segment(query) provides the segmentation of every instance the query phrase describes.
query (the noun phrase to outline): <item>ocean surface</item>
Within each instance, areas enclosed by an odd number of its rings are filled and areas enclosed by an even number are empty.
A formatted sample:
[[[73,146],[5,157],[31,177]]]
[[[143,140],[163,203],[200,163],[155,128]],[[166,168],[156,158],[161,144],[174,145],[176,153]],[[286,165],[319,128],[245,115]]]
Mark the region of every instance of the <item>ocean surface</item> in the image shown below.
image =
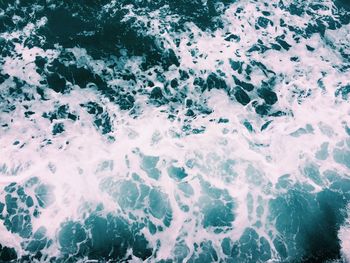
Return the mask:
[[[350,2],[345,0],[16,0],[0,0],[0,262],[146,262],[169,263],[181,262],[200,263],[214,262],[247,263],[268,262],[315,263],[350,263]]]

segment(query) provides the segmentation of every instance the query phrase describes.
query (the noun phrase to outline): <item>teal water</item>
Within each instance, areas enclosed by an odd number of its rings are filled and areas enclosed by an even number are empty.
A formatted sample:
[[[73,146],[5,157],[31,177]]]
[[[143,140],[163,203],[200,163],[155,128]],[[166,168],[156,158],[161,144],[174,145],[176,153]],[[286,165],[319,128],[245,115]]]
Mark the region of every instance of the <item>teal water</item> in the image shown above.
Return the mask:
[[[350,262],[350,117],[350,11],[348,1],[236,1],[216,0],[200,1],[58,0],[0,1],[0,262],[235,262],[239,263],[272,262]]]

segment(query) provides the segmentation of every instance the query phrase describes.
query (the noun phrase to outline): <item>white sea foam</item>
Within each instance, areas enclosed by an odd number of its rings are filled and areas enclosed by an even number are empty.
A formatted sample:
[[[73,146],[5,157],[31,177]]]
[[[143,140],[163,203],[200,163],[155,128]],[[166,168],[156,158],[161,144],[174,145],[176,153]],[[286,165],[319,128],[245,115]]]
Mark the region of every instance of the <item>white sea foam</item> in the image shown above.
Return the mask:
[[[177,33],[165,30],[165,34],[158,34],[163,29],[168,29],[167,18],[156,12],[136,18],[152,21],[150,28],[142,33],[154,35],[168,48],[173,48],[183,69],[191,69],[195,72],[188,80],[180,83],[181,88],[188,89],[188,97],[206,102],[212,113],[208,115],[200,115],[190,121],[191,127],[204,127],[204,133],[186,134],[182,127],[189,122],[183,115],[185,108],[181,104],[173,121],[168,118],[168,106],[154,107],[147,104],[148,100],[144,94],[136,94],[136,103],[142,114],[136,117],[120,109],[97,91],[74,87],[70,93],[63,95],[47,90],[48,101],[34,100],[25,102],[35,114],[28,118],[24,117],[24,102],[14,100],[15,110],[0,119],[10,127],[0,129],[1,165],[8,167],[20,167],[15,174],[0,171],[0,184],[4,185],[12,182],[23,183],[29,178],[35,176],[42,182],[51,186],[54,202],[32,221],[34,231],[42,226],[46,227],[48,237],[54,239],[54,245],[46,252],[58,257],[60,245],[57,238],[60,225],[68,220],[83,221],[99,204],[103,204],[105,213],[112,212],[127,217],[130,211],[138,221],[146,216],[143,209],[125,210],[108,192],[115,191],[102,183],[109,178],[114,182],[133,179],[133,173],[139,174],[141,183],[167,194],[173,215],[170,227],[153,235],[146,227],[142,231],[153,247],[157,247],[157,240],[162,241],[157,250],[157,260],[170,258],[179,239],[183,240],[190,250],[185,260],[189,259],[194,249],[192,244],[207,240],[213,241],[214,247],[219,250],[223,238],[239,239],[247,227],[253,227],[259,235],[267,239],[276,257],[273,240],[278,233],[269,220],[269,201],[288,190],[275,188],[281,176],[289,174],[292,182],[311,186],[316,193],[331,183],[323,176],[320,182],[306,175],[304,168],[311,163],[317,166],[321,174],[327,170],[334,170],[342,177],[348,178],[348,166],[335,161],[332,154],[335,148],[348,149],[344,123],[349,124],[350,108],[348,102],[334,95],[336,90],[350,80],[350,74],[338,71],[344,61],[339,52],[340,45],[346,46],[350,27],[345,25],[340,30],[327,31],[325,38],[315,35],[296,44],[291,32],[285,32],[280,27],[271,26],[261,31],[255,30],[256,6],[261,4],[241,1],[233,4],[223,15],[224,27],[213,32],[205,32],[192,23],[187,23],[185,32]],[[279,100],[272,108],[289,113],[282,117],[257,116],[251,103],[244,107],[231,98],[222,90],[205,91],[199,99],[193,80],[199,76],[204,77],[219,70],[225,74],[228,86],[235,86],[229,59],[238,59],[247,65],[254,60],[259,61],[275,73],[275,90]],[[202,181],[208,182],[210,186],[227,192],[233,199],[235,219],[232,226],[223,227],[221,233],[215,234],[216,227],[203,228],[202,200],[209,198]],[[61,49],[45,51],[39,48],[29,48],[17,43],[14,52],[22,58],[6,57],[2,72],[25,81],[29,87],[40,86],[41,77],[35,70],[34,60],[38,54],[51,60],[57,57]],[[101,135],[94,125],[93,115],[87,113],[80,105],[91,101],[98,102],[110,115],[114,130],[107,135]],[[95,60],[82,48],[76,47],[66,50],[74,53],[77,67],[86,66],[102,77],[102,72],[111,61]],[[285,40],[293,46],[287,51],[268,50],[263,54],[250,53],[246,50],[260,39],[264,42],[270,42],[283,33],[287,34]],[[172,164],[185,168],[188,175],[183,181],[193,188],[193,195],[187,198],[179,188],[179,182],[168,176],[167,168]],[[46,112],[55,110],[60,105],[66,105],[80,117],[77,121],[64,119],[51,121],[40,117]],[[143,155],[160,157],[156,167],[160,172],[159,180],[152,179],[142,167]],[[1,227],[0,242],[22,254],[20,238]],[[280,9],[274,9],[273,23],[278,25],[278,18],[283,16],[287,22],[302,27],[309,17],[295,17]],[[132,72],[141,72],[142,57],[133,57],[127,60],[114,57],[119,67],[130,68]],[[345,225],[339,232],[345,259],[350,260],[349,229]],[[259,87],[266,76],[260,68],[253,68],[251,83]],[[116,78],[113,69],[109,69],[106,82],[114,87],[128,84]],[[323,143],[328,143],[329,156],[323,161],[314,156]],[[52,135],[53,124],[63,122],[66,130],[59,135]],[[224,41],[228,32],[240,35],[241,42]],[[168,81],[177,75],[175,68],[170,67],[164,74]],[[0,94],[7,95],[9,80],[0,85]],[[164,83],[150,75],[152,82],[164,89]],[[243,125],[244,120],[249,120],[254,130],[250,132]],[[305,48],[306,43],[318,51],[311,53]],[[181,209],[179,203],[189,206],[187,213]],[[181,40],[178,49],[174,44],[174,37]],[[236,12],[238,5],[244,8],[239,16]],[[300,58],[299,62],[291,62],[292,55]],[[250,98],[262,101],[256,94],[252,93]],[[228,119],[228,123],[217,123],[220,118]],[[225,172],[223,168],[228,162],[232,167]],[[265,130],[261,127],[268,121],[272,121]],[[323,82],[324,88],[319,87],[319,79]],[[162,220],[152,217],[160,225]],[[137,78],[137,85],[141,86],[141,80]],[[333,44],[337,48],[330,48],[329,43]],[[9,237],[16,237],[12,243]],[[131,12],[130,17],[137,16]],[[262,206],[264,211],[259,213]]]

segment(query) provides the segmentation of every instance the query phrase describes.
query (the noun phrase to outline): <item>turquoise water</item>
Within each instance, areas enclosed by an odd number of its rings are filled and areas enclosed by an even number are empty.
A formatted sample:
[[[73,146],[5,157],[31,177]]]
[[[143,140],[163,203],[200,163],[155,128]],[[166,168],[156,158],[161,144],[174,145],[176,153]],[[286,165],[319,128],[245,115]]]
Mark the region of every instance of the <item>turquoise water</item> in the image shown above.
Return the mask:
[[[225,1],[199,1],[57,0],[0,1],[0,262],[244,262],[350,262],[350,221],[349,217],[350,185],[350,8],[347,1]]]

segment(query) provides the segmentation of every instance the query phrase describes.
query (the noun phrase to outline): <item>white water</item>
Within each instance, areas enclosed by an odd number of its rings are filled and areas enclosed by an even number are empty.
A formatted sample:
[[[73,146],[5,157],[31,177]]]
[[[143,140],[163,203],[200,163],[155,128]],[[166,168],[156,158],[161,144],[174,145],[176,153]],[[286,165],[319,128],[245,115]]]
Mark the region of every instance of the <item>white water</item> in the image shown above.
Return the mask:
[[[158,35],[159,30],[167,27],[166,18],[154,13],[138,18],[152,21],[151,28],[143,33],[155,35],[169,47],[175,48],[176,55],[181,58],[181,68],[194,70],[194,75],[179,84],[181,88],[187,91],[188,97],[205,103],[213,112],[208,115],[200,115],[190,120],[184,117],[185,105],[178,105],[173,122],[168,117],[169,105],[158,107],[148,105],[146,96],[139,94],[135,96],[140,115],[134,118],[93,89],[81,89],[72,85],[71,93],[62,95],[50,90],[46,90],[48,100],[10,101],[17,109],[0,117],[0,123],[9,123],[9,128],[3,126],[0,131],[0,183],[4,186],[11,182],[22,184],[33,175],[52,187],[52,204],[41,212],[40,217],[32,218],[33,232],[41,226],[47,227],[47,236],[55,242],[46,252],[51,256],[58,256],[60,244],[57,240],[60,225],[67,220],[83,221],[100,203],[104,206],[103,214],[111,212],[128,218],[129,212],[136,217],[135,221],[142,220],[146,215],[141,208],[123,208],[114,197],[122,194],[115,185],[126,180],[134,180],[138,188],[143,184],[166,194],[172,210],[171,226],[153,235],[147,228],[141,229],[152,247],[157,247],[157,240],[162,240],[157,252],[157,260],[170,258],[178,239],[182,240],[190,250],[185,260],[190,259],[194,243],[199,243],[203,240],[211,240],[217,249],[225,236],[237,241],[247,227],[251,227],[268,240],[273,252],[273,260],[279,260],[272,241],[276,234],[276,230],[269,220],[268,201],[284,193],[287,189],[277,189],[276,185],[281,176],[288,174],[292,184],[304,184],[311,187],[314,194],[330,185],[330,181],[323,175],[319,181],[306,176],[304,168],[311,164],[317,167],[322,176],[326,170],[335,171],[340,177],[349,178],[349,164],[338,160],[334,155],[336,149],[347,154],[350,146],[349,135],[344,131],[350,124],[350,112],[349,101],[335,96],[336,89],[348,83],[350,76],[349,71],[339,71],[346,62],[338,50],[349,48],[350,25],[344,26],[340,30],[327,31],[324,37],[315,35],[296,44],[291,32],[275,26],[259,30],[254,29],[257,7],[264,8],[264,3],[236,2],[221,16],[225,27],[212,33],[203,31],[193,24],[187,23],[188,32],[180,34],[167,31],[162,35]],[[200,98],[193,83],[195,76],[204,76],[219,70],[227,76],[227,85],[234,85],[233,79],[228,77],[233,73],[228,58],[248,64],[255,60],[260,62],[275,73],[275,91],[279,98],[273,109],[285,111],[287,115],[279,117],[260,117],[254,111],[252,103],[242,106],[221,90],[206,91]],[[234,200],[234,220],[232,226],[223,227],[221,233],[215,234],[216,227],[202,228],[203,217],[202,202],[211,198],[202,183],[207,181],[212,187],[223,190]],[[62,52],[62,48],[44,51],[36,47],[31,49],[18,44],[14,51],[23,57],[5,59],[2,72],[27,82],[29,93],[33,92],[33,85],[39,85],[41,77],[35,70],[34,57],[39,54],[52,60]],[[93,124],[93,115],[87,113],[80,105],[91,101],[98,102],[109,115],[115,130],[103,136]],[[269,50],[263,54],[245,52],[259,39],[268,43],[283,33],[287,35],[285,39],[292,47],[287,51]],[[77,58],[77,65],[90,67],[97,75],[112,61],[95,60],[81,48],[73,48],[72,52]],[[50,121],[41,117],[44,112],[52,111],[61,105],[67,105],[80,118],[76,121],[66,119]],[[184,167],[188,176],[180,181],[193,187],[193,196],[186,196],[179,186],[180,182],[170,177],[166,169],[171,166]],[[273,11],[271,18],[276,25],[280,17],[290,24],[303,26],[308,20],[307,16],[297,18],[280,9],[270,7]],[[21,247],[21,238],[1,227],[0,243],[15,248],[20,256],[24,252]],[[142,155],[159,157],[156,167],[160,172],[159,179],[150,178],[142,167]],[[141,57],[132,57],[124,61],[120,58],[119,67],[128,68],[139,77]],[[349,228],[345,225],[339,232],[344,258],[349,260]],[[266,77],[262,70],[256,67],[251,75],[251,83],[258,87]],[[0,95],[7,96],[9,87],[15,85],[10,78],[0,85]],[[184,124],[190,124],[192,128],[204,129],[203,133],[187,134],[182,130]],[[65,131],[57,135],[52,135],[52,127],[57,122],[63,122]],[[178,76],[178,71],[174,66],[164,72],[167,81]],[[224,40],[227,32],[240,35],[241,42],[229,42]],[[123,85],[122,81],[116,80],[112,69],[106,79],[109,83]],[[328,146],[328,154],[317,157],[321,147],[325,142]],[[154,73],[150,78],[157,86],[164,88],[164,83],[157,80]],[[25,105],[36,114],[24,118]],[[249,120],[254,130],[250,132],[243,125],[244,120]],[[21,33],[16,32],[4,36],[9,40]],[[316,48],[314,53],[306,49],[306,44]],[[175,37],[181,40],[178,49],[174,44]],[[239,16],[236,12],[238,5],[244,9]],[[297,63],[289,60],[294,56],[301,58]],[[141,178],[137,183],[133,178],[134,172]],[[188,212],[182,210],[180,204],[189,206]],[[228,123],[217,123],[220,118],[228,119]],[[155,222],[162,224],[160,219],[148,215]],[[40,20],[34,28],[41,27],[45,20]],[[265,130],[260,129],[268,121],[272,121]],[[250,98],[262,101],[255,93]],[[4,202],[5,195],[0,195],[0,201]],[[223,193],[218,199],[225,202]],[[251,207],[248,203],[247,198],[252,198]],[[114,183],[103,183],[108,178]],[[24,36],[31,33],[23,30]],[[192,32],[194,40],[189,40]],[[195,55],[191,55],[191,50],[195,50]]]

